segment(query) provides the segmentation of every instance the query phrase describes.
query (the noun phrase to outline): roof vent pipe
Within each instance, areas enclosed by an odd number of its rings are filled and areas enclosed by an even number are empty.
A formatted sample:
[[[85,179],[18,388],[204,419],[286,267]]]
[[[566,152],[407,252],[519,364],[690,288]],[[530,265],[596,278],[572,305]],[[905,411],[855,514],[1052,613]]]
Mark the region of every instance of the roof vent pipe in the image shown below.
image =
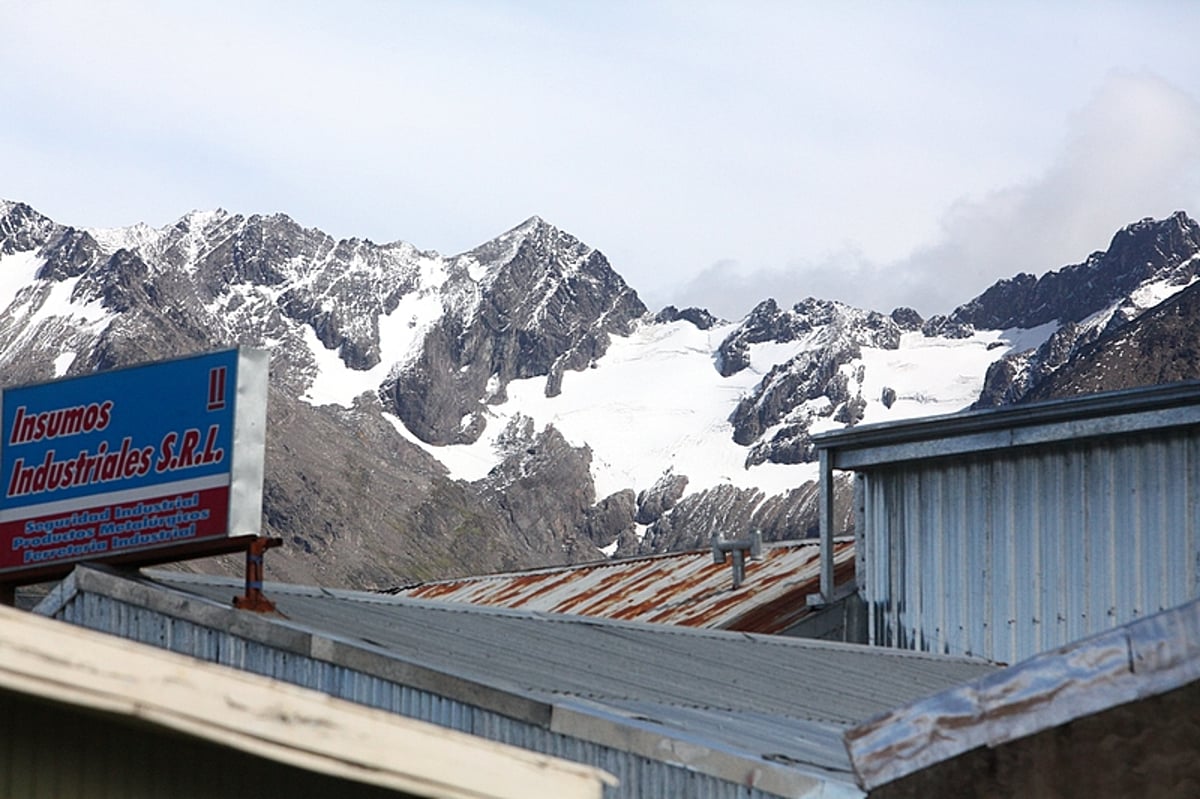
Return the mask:
[[[733,556],[733,587],[738,589],[745,579],[745,557],[755,560],[762,559],[762,538],[761,531],[756,530],[744,539],[725,541],[722,534],[714,533],[710,540],[715,564],[723,564],[726,559],[726,554],[731,552]]]

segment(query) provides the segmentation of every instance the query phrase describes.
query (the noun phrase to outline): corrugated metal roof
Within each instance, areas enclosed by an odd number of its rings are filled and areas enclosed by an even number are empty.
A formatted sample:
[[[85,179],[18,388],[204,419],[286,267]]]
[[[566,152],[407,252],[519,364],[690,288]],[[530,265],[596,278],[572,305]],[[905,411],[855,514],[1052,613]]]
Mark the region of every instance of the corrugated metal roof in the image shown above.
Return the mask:
[[[787,629],[810,613],[806,597],[819,591],[820,546],[817,540],[765,544],[761,560],[746,560],[744,583],[733,588],[731,564],[715,564],[711,549],[504,574],[428,582],[387,592],[416,599],[571,614],[613,619],[773,634]],[[838,539],[835,543],[835,565],[838,584],[851,581],[854,575],[854,540]]]
[[[993,669],[978,660],[941,657],[831,642],[628,623],[460,605],[451,606],[377,594],[272,584],[265,591],[289,622],[382,647],[395,656],[471,680],[543,699],[562,694],[591,699],[641,700],[683,706],[757,712],[791,718],[851,724],[897,705],[897,697],[920,697],[963,676]],[[155,580],[223,603],[242,585],[227,579],[156,573]]]
[[[264,588],[284,617],[260,617],[227,609],[230,598],[242,587],[236,580],[161,572],[140,581],[80,568],[74,586],[51,595],[39,611],[60,614],[59,608],[74,607],[65,617],[92,627],[149,624],[145,637],[168,646],[185,634],[150,618],[162,614],[262,644],[270,650],[257,652],[231,641],[216,647],[223,658],[236,651],[243,667],[254,668],[250,659],[312,656],[372,676],[400,682],[473,707],[496,709],[558,734],[698,769],[738,784],[826,784],[825,797],[855,790],[841,736],[851,725],[903,703],[991,672],[995,667],[982,661],[805,639],[668,626],[425,601],[386,595],[269,584]],[[135,609],[153,605],[153,614]],[[342,673],[339,682],[358,679]],[[122,607],[104,608],[107,600]]]

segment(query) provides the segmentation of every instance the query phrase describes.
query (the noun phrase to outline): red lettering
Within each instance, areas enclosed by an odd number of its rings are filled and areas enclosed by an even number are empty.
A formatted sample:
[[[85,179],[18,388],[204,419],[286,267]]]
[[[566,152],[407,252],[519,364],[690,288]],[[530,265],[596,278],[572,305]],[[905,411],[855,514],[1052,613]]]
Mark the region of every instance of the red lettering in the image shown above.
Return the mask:
[[[25,415],[25,406],[19,406],[16,410],[10,436],[10,445],[16,445],[22,443],[24,436],[23,430]]]
[[[161,473],[175,468],[175,462],[173,452],[174,445],[178,435],[172,431],[164,436],[160,446],[160,456],[155,468],[157,473]]]
[[[207,464],[216,463],[221,461],[223,457],[223,450],[216,447],[216,442],[219,430],[219,425],[211,425],[208,431],[202,458],[202,463]]]
[[[180,468],[187,468],[194,465],[195,451],[200,442],[200,434],[198,430],[192,429],[188,429],[184,434],[183,441],[180,448],[180,452],[178,457]]]
[[[23,483],[26,483],[25,475],[24,462],[22,458],[17,458],[14,463],[13,470],[7,493],[8,497],[20,496],[28,491],[28,487]]]

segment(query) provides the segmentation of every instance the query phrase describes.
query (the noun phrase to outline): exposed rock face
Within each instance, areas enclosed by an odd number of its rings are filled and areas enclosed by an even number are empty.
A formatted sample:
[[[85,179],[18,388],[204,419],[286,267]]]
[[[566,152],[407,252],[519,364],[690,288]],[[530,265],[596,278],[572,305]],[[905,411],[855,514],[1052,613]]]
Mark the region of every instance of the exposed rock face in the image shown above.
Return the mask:
[[[48,218],[35,211],[26,204],[0,201],[0,254],[10,254],[31,251],[45,247],[54,235],[62,235],[65,231]]]
[[[536,218],[507,234],[507,246],[491,243],[451,261],[447,283],[456,301],[425,335],[423,345],[412,363],[400,369],[382,390],[385,401],[419,438],[433,444],[471,443],[485,426],[486,403],[504,400],[504,388],[510,380],[547,375],[547,396],[557,395],[564,371],[583,369],[606,351],[609,334],[627,334],[633,321],[647,312],[637,296],[612,269],[602,254]],[[484,274],[478,281],[471,274],[481,269]]]
[[[990,358],[979,407],[1198,376],[1196,287],[1183,290],[1200,272],[1200,227],[1181,213],[1163,221],[1144,220],[1118,233],[1108,251],[1040,278],[1024,275],[1000,282],[952,313],[927,319],[904,307],[887,315],[811,298],[786,308],[766,299],[738,325],[718,320],[702,309],[668,307],[652,317],[601,253],[536,217],[474,250],[450,258],[401,242],[339,241],[281,215],[245,217],[221,211],[191,213],[163,229],[83,230],[60,225],[23,204],[0,201],[0,288],[0,373],[8,386],[236,345],[272,350],[264,532],[285,538],[285,548],[271,558],[273,578],[361,587],[592,559],[706,545],[714,532],[738,538],[758,528],[768,540],[809,536],[817,531],[816,485],[799,478],[780,494],[747,487],[743,468],[777,469],[813,459],[812,431],[879,419],[880,408],[923,406],[927,397],[901,371],[881,373],[904,341],[937,352],[975,351],[979,368],[967,381],[973,392]],[[569,400],[572,370],[597,369],[653,351],[638,379],[651,395],[681,390],[659,376],[666,359],[686,353],[719,388],[720,404],[709,403],[704,431],[664,439],[673,465],[652,485],[607,485],[599,498],[593,478],[605,429],[583,441],[503,406],[517,379],[544,378],[544,395]],[[674,424],[695,411],[686,401],[660,416],[639,413],[646,399],[616,392],[630,424]],[[990,348],[1009,346],[988,330],[1043,326],[1035,346],[992,357]],[[441,445],[469,444],[484,468],[453,480]],[[721,445],[719,469],[688,475],[686,449],[715,439]],[[323,400],[316,386],[331,373],[349,381],[357,400]],[[838,532],[850,528],[849,484],[838,486]],[[611,337],[649,331],[624,342],[610,355]],[[242,564],[225,558],[222,566],[239,573]]]
[[[1040,381],[1021,398],[1026,401],[1046,400],[1080,394],[1200,379],[1200,284],[1186,289],[1133,321],[1110,330],[1094,341],[1078,348],[1069,361]]]
[[[634,541],[636,498],[632,489],[624,489],[600,501],[586,512],[581,531],[592,543],[598,549],[606,548],[615,543]]]
[[[924,321],[920,314],[914,309],[907,307],[900,307],[893,310],[890,315],[901,331],[906,332],[918,331],[922,328]]]
[[[589,520],[589,512],[595,501],[594,489],[589,469],[591,454],[587,448],[574,448],[551,426],[526,441],[526,446],[516,449],[477,486],[489,506],[497,509],[520,538],[535,551],[547,552],[559,547],[561,553],[552,562],[562,563],[595,558],[595,549],[589,538],[581,541],[578,536]],[[504,569],[516,568],[523,564],[501,562]]]
[[[1200,266],[1190,257],[1200,251],[1200,225],[1180,212],[1165,220],[1144,219],[1121,230],[1114,237],[1107,251],[1094,253],[1084,262],[1047,273],[1039,279],[1027,274],[998,282],[977,298],[957,309],[951,316],[951,320],[970,324],[980,329],[1031,328],[1051,322],[1081,322],[1089,316],[1127,297],[1137,288],[1149,280],[1169,280],[1181,285],[1194,278]]]
[[[865,400],[851,386],[851,377],[861,386],[863,375],[847,373],[844,368],[860,357],[863,346],[894,350],[899,346],[901,329],[894,318],[876,312],[862,311],[839,303],[810,298],[782,312],[772,299],[759,304],[738,329],[729,335],[718,349],[718,366],[725,376],[749,367],[750,344],[803,341],[807,344],[798,355],[770,369],[756,388],[740,401],[731,418],[736,443],[750,447],[746,462],[748,466],[768,461],[787,464],[811,461],[813,453],[809,430],[813,418],[830,417],[849,425],[861,420]]]
[[[727,539],[740,538],[753,531],[760,531],[766,541],[815,536],[819,533],[816,483],[809,482],[784,494],[769,497],[757,489],[741,489],[731,486],[720,486],[685,496],[669,515],[662,517],[649,528],[639,547],[640,554],[707,547],[713,534],[723,534]],[[835,514],[840,532],[853,531],[852,484],[849,477],[839,479],[835,487]]]
[[[691,307],[680,310],[672,305],[668,305],[656,315],[655,321],[662,323],[668,323],[680,320],[688,321],[700,330],[709,330],[720,321],[705,309]]]
[[[673,508],[685,491],[688,481],[687,476],[667,473],[658,480],[653,487],[640,493],[637,498],[637,512],[635,520],[638,524],[650,524],[661,518],[665,513]]]
[[[981,326],[1030,328],[1057,321],[1059,328],[1036,350],[1012,354],[990,366],[981,396],[974,407],[993,407],[1047,394],[1037,388],[1089,346],[1115,333],[1157,304],[1162,293],[1171,293],[1187,285],[1200,274],[1200,225],[1180,212],[1165,220],[1143,220],[1118,231],[1107,251],[1094,253],[1085,262],[1048,273],[1038,280],[1027,274],[997,283],[981,296],[956,310],[950,319]]]

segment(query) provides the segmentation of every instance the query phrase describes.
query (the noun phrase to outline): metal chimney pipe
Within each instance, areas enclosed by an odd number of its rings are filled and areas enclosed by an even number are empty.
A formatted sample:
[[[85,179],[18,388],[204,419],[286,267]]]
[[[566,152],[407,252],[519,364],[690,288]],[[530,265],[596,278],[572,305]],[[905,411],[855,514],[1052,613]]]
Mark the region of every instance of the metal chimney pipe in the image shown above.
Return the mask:
[[[709,541],[712,547],[714,563],[721,564],[725,562],[727,553],[732,553],[733,588],[738,588],[745,580],[745,562],[747,557],[753,560],[761,559],[762,553],[762,540],[761,531],[755,530],[748,538],[729,541],[725,541],[722,534],[714,533]]]

